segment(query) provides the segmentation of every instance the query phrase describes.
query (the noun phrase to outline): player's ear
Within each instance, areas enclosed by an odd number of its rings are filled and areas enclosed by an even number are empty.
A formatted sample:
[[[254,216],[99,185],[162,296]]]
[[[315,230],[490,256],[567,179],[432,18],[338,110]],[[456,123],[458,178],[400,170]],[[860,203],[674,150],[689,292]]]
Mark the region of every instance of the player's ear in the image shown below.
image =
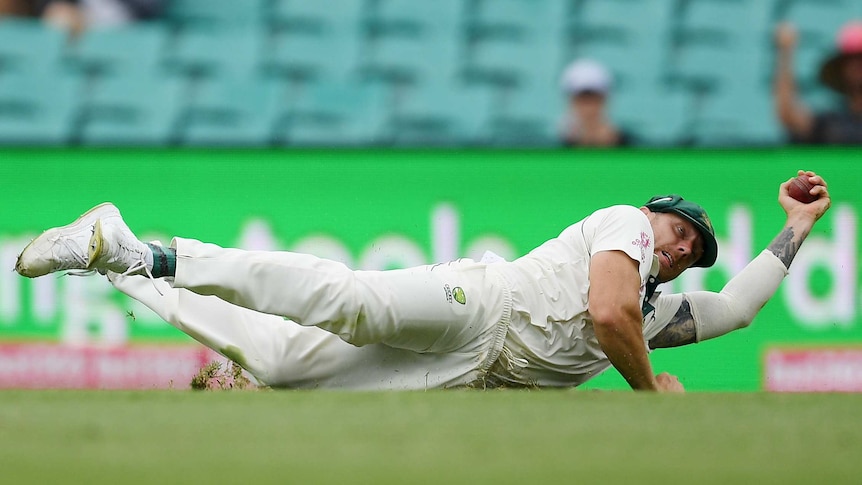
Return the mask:
[[[652,212],[650,209],[645,206],[641,206],[640,209],[643,213],[649,216]]]

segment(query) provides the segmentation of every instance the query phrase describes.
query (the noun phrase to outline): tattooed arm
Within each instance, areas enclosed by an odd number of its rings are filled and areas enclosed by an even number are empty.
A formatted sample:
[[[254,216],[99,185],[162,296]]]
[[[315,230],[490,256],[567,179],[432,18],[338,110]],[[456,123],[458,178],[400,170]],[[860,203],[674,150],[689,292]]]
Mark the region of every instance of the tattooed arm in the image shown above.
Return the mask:
[[[814,173],[800,171],[799,175],[809,175],[809,180],[815,187],[811,192],[819,198],[807,205],[790,198],[788,190],[790,180],[779,187],[779,202],[787,215],[787,222],[782,230],[764,251],[726,285],[720,293],[698,292],[662,297],[671,303],[656,308],[663,309],[664,316],[657,315],[658,319],[664,318],[667,322],[663,329],[648,341],[650,348],[665,348],[689,344],[720,336],[750,324],[756,314],[775,292],[801,245],[810,232],[814,224],[828,209],[831,203],[825,181]]]
[[[650,349],[674,347],[685,345],[697,342],[697,335],[696,331],[695,320],[691,311],[691,305],[686,296],[682,295],[680,306],[667,325],[654,337],[648,341]]]

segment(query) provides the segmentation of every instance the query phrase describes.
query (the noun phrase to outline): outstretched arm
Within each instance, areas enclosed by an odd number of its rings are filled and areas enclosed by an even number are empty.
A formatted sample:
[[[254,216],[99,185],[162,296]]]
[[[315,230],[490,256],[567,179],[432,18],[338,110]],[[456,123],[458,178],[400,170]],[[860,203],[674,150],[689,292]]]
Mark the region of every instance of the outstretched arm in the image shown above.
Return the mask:
[[[781,185],[779,191],[779,202],[787,215],[787,223],[766,249],[725,286],[720,293],[698,292],[681,295],[679,306],[670,321],[649,343],[651,348],[660,348],[680,346],[720,336],[750,324],[756,314],[775,292],[801,245],[810,232],[814,224],[828,209],[831,203],[825,180],[813,173],[800,171],[798,175],[806,175],[814,186],[811,193],[819,198],[807,205],[790,197],[788,191],[790,180]]]

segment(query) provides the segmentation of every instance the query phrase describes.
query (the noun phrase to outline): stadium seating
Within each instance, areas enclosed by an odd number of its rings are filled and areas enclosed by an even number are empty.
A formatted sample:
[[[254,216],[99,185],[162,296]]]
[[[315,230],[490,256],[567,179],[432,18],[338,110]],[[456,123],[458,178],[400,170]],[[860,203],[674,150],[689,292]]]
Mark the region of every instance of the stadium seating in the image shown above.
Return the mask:
[[[366,0],[339,0],[317,1],[287,0],[270,0],[269,7],[266,11],[266,22],[276,29],[315,31],[329,29],[335,25],[360,25],[365,15]]]
[[[355,74],[359,69],[361,58],[362,39],[360,25],[353,22],[332,22],[320,24],[317,29],[279,29],[271,35],[262,53],[262,62],[270,72],[280,76],[298,79],[342,78]]]
[[[368,77],[394,83],[414,83],[424,78],[441,76],[457,76],[464,43],[461,21],[462,15],[462,0],[446,0],[431,2],[415,2],[411,0],[380,0],[367,18],[369,38],[363,64],[363,72]]]
[[[389,143],[405,145],[460,145],[481,143],[486,137],[494,105],[494,91],[486,87],[475,85],[464,85],[452,78],[428,78],[409,87],[395,106],[387,134]]]
[[[222,75],[201,81],[195,85],[183,110],[175,136],[176,142],[186,145],[263,145],[271,143],[273,124],[287,104],[287,85],[281,79],[262,76],[256,69],[247,71],[227,72]]]
[[[170,0],[167,4],[166,16],[168,21],[181,27],[199,27],[203,26],[212,27],[249,26],[263,21],[266,13],[264,8],[270,0]]]
[[[50,144],[68,143],[71,136],[71,127],[78,113],[79,96],[82,92],[82,82],[66,71],[63,61],[67,36],[63,31],[47,27],[37,21],[2,19],[0,23],[0,143],[27,143]]]
[[[413,0],[377,0],[373,4],[367,19],[368,25],[373,35],[409,35],[429,30],[439,31],[443,30],[455,32],[461,27],[461,22],[464,16],[466,0],[438,0],[426,2],[417,2]]]
[[[161,60],[165,53],[169,37],[168,29],[162,24],[145,25],[134,28],[90,29],[69,49],[69,64],[87,86],[81,98],[81,115],[73,130],[73,140],[86,144],[127,144],[148,145],[169,143],[182,94],[180,84],[160,70]]]
[[[775,24],[785,19],[799,26],[800,38],[795,67],[801,94],[807,105],[822,108],[835,100],[816,78],[820,62],[834,50],[835,33],[847,20],[862,17],[862,2],[855,0],[439,0],[428,2],[409,0],[171,0],[163,21],[87,31],[77,39],[35,20],[0,19],[0,143],[321,145],[430,144],[554,145],[566,104],[559,91],[559,77],[566,64],[577,58],[592,58],[606,65],[614,74],[611,117],[643,143],[748,144],[779,143],[782,137],[773,112],[771,90],[775,50],[772,37]]]
[[[168,47],[169,34],[168,29],[163,24],[144,24],[133,28],[117,28],[91,29],[85,32],[70,48],[70,57],[73,64],[88,74],[97,75],[108,75],[119,74],[131,71],[144,72],[157,68]]]
[[[61,144],[71,142],[72,128],[77,116],[79,98],[82,92],[80,80],[68,75],[60,66],[49,70],[35,72],[26,70],[4,73],[0,79],[0,143],[11,144]]]
[[[355,79],[341,79],[307,83],[300,88],[299,92],[293,93],[286,109],[279,114],[274,133],[274,143],[294,146],[317,145],[340,145],[354,146],[379,143],[384,139],[387,120],[390,114],[391,94],[383,85],[362,83]]]
[[[689,137],[694,115],[694,99],[685,92],[672,90],[660,83],[640,83],[613,92],[609,99],[611,118],[624,130],[632,135],[636,144],[651,145],[665,145],[685,142]]]
[[[536,146],[557,144],[559,127],[567,102],[559,90],[555,79],[551,89],[547,89],[548,83],[530,83],[500,90],[495,99],[497,103],[492,113],[492,121],[488,136],[491,144],[505,146],[519,145]]]
[[[477,5],[470,18],[470,29],[476,37],[509,37],[518,38],[526,35],[538,35],[542,33],[547,33],[549,37],[555,37],[565,28],[569,14],[568,7],[569,2],[562,0],[479,0]]]
[[[247,72],[259,66],[264,37],[263,33],[255,29],[225,28],[195,28],[185,31],[170,43],[164,60],[166,65],[182,76],[197,77],[216,77],[229,73],[234,74]]]
[[[277,75],[300,79],[317,78],[338,79],[353,75],[358,70],[364,44],[363,10],[364,0],[334,0],[326,2],[311,2],[279,0],[272,3],[269,17],[270,33],[263,50],[263,62],[269,71]]]
[[[451,77],[457,76],[461,65],[459,53],[461,45],[452,32],[428,29],[405,37],[393,35],[381,35],[371,41],[363,65],[363,73],[373,79],[380,79],[394,83],[405,82],[410,83],[419,81],[423,78],[444,75]]]
[[[770,145],[780,142],[782,135],[773,112],[772,100],[768,91],[759,92],[755,89],[732,86],[725,86],[708,96],[700,100],[701,105],[697,111],[697,117],[689,134],[691,141],[697,145],[705,145],[709,146],[724,145],[744,146],[749,145]]]
[[[87,95],[83,97],[80,120],[75,129],[75,140],[83,144],[98,145],[159,145],[171,143],[176,131],[183,99],[187,93],[183,84],[176,79],[168,77],[156,71],[139,74],[121,74],[102,77],[93,81]]]
[[[769,27],[769,21],[773,10],[771,2],[766,0],[687,0],[678,23],[679,35],[685,40],[699,40],[703,42],[714,41],[721,42],[727,37],[742,35],[762,35]]]
[[[8,18],[0,18],[0,73],[26,70],[31,72],[51,70],[62,60],[67,39],[67,33],[61,30],[47,27],[39,21]]]
[[[527,90],[535,83],[553,88],[565,58],[564,46],[566,10],[564,2],[556,0],[502,0],[481,2],[471,21],[472,40],[467,53],[465,71],[468,78],[480,82],[487,82],[504,86],[518,86]]]
[[[644,40],[649,37],[659,37],[666,36],[671,23],[673,11],[675,4],[674,0],[654,0],[650,1],[636,0],[583,0],[573,16],[570,28],[576,38],[593,37],[616,38],[629,38],[633,40]]]

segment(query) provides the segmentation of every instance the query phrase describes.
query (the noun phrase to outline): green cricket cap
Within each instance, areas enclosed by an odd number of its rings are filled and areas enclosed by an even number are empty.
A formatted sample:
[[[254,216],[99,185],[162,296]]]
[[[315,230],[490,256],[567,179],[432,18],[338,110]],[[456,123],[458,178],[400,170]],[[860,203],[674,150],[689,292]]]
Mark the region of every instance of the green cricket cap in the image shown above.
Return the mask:
[[[711,267],[715,262],[718,255],[718,246],[712,224],[705,210],[698,204],[685,200],[677,194],[652,197],[645,205],[651,212],[675,213],[691,222],[702,235],[703,243],[703,253],[700,259],[694,263],[692,267]]]

